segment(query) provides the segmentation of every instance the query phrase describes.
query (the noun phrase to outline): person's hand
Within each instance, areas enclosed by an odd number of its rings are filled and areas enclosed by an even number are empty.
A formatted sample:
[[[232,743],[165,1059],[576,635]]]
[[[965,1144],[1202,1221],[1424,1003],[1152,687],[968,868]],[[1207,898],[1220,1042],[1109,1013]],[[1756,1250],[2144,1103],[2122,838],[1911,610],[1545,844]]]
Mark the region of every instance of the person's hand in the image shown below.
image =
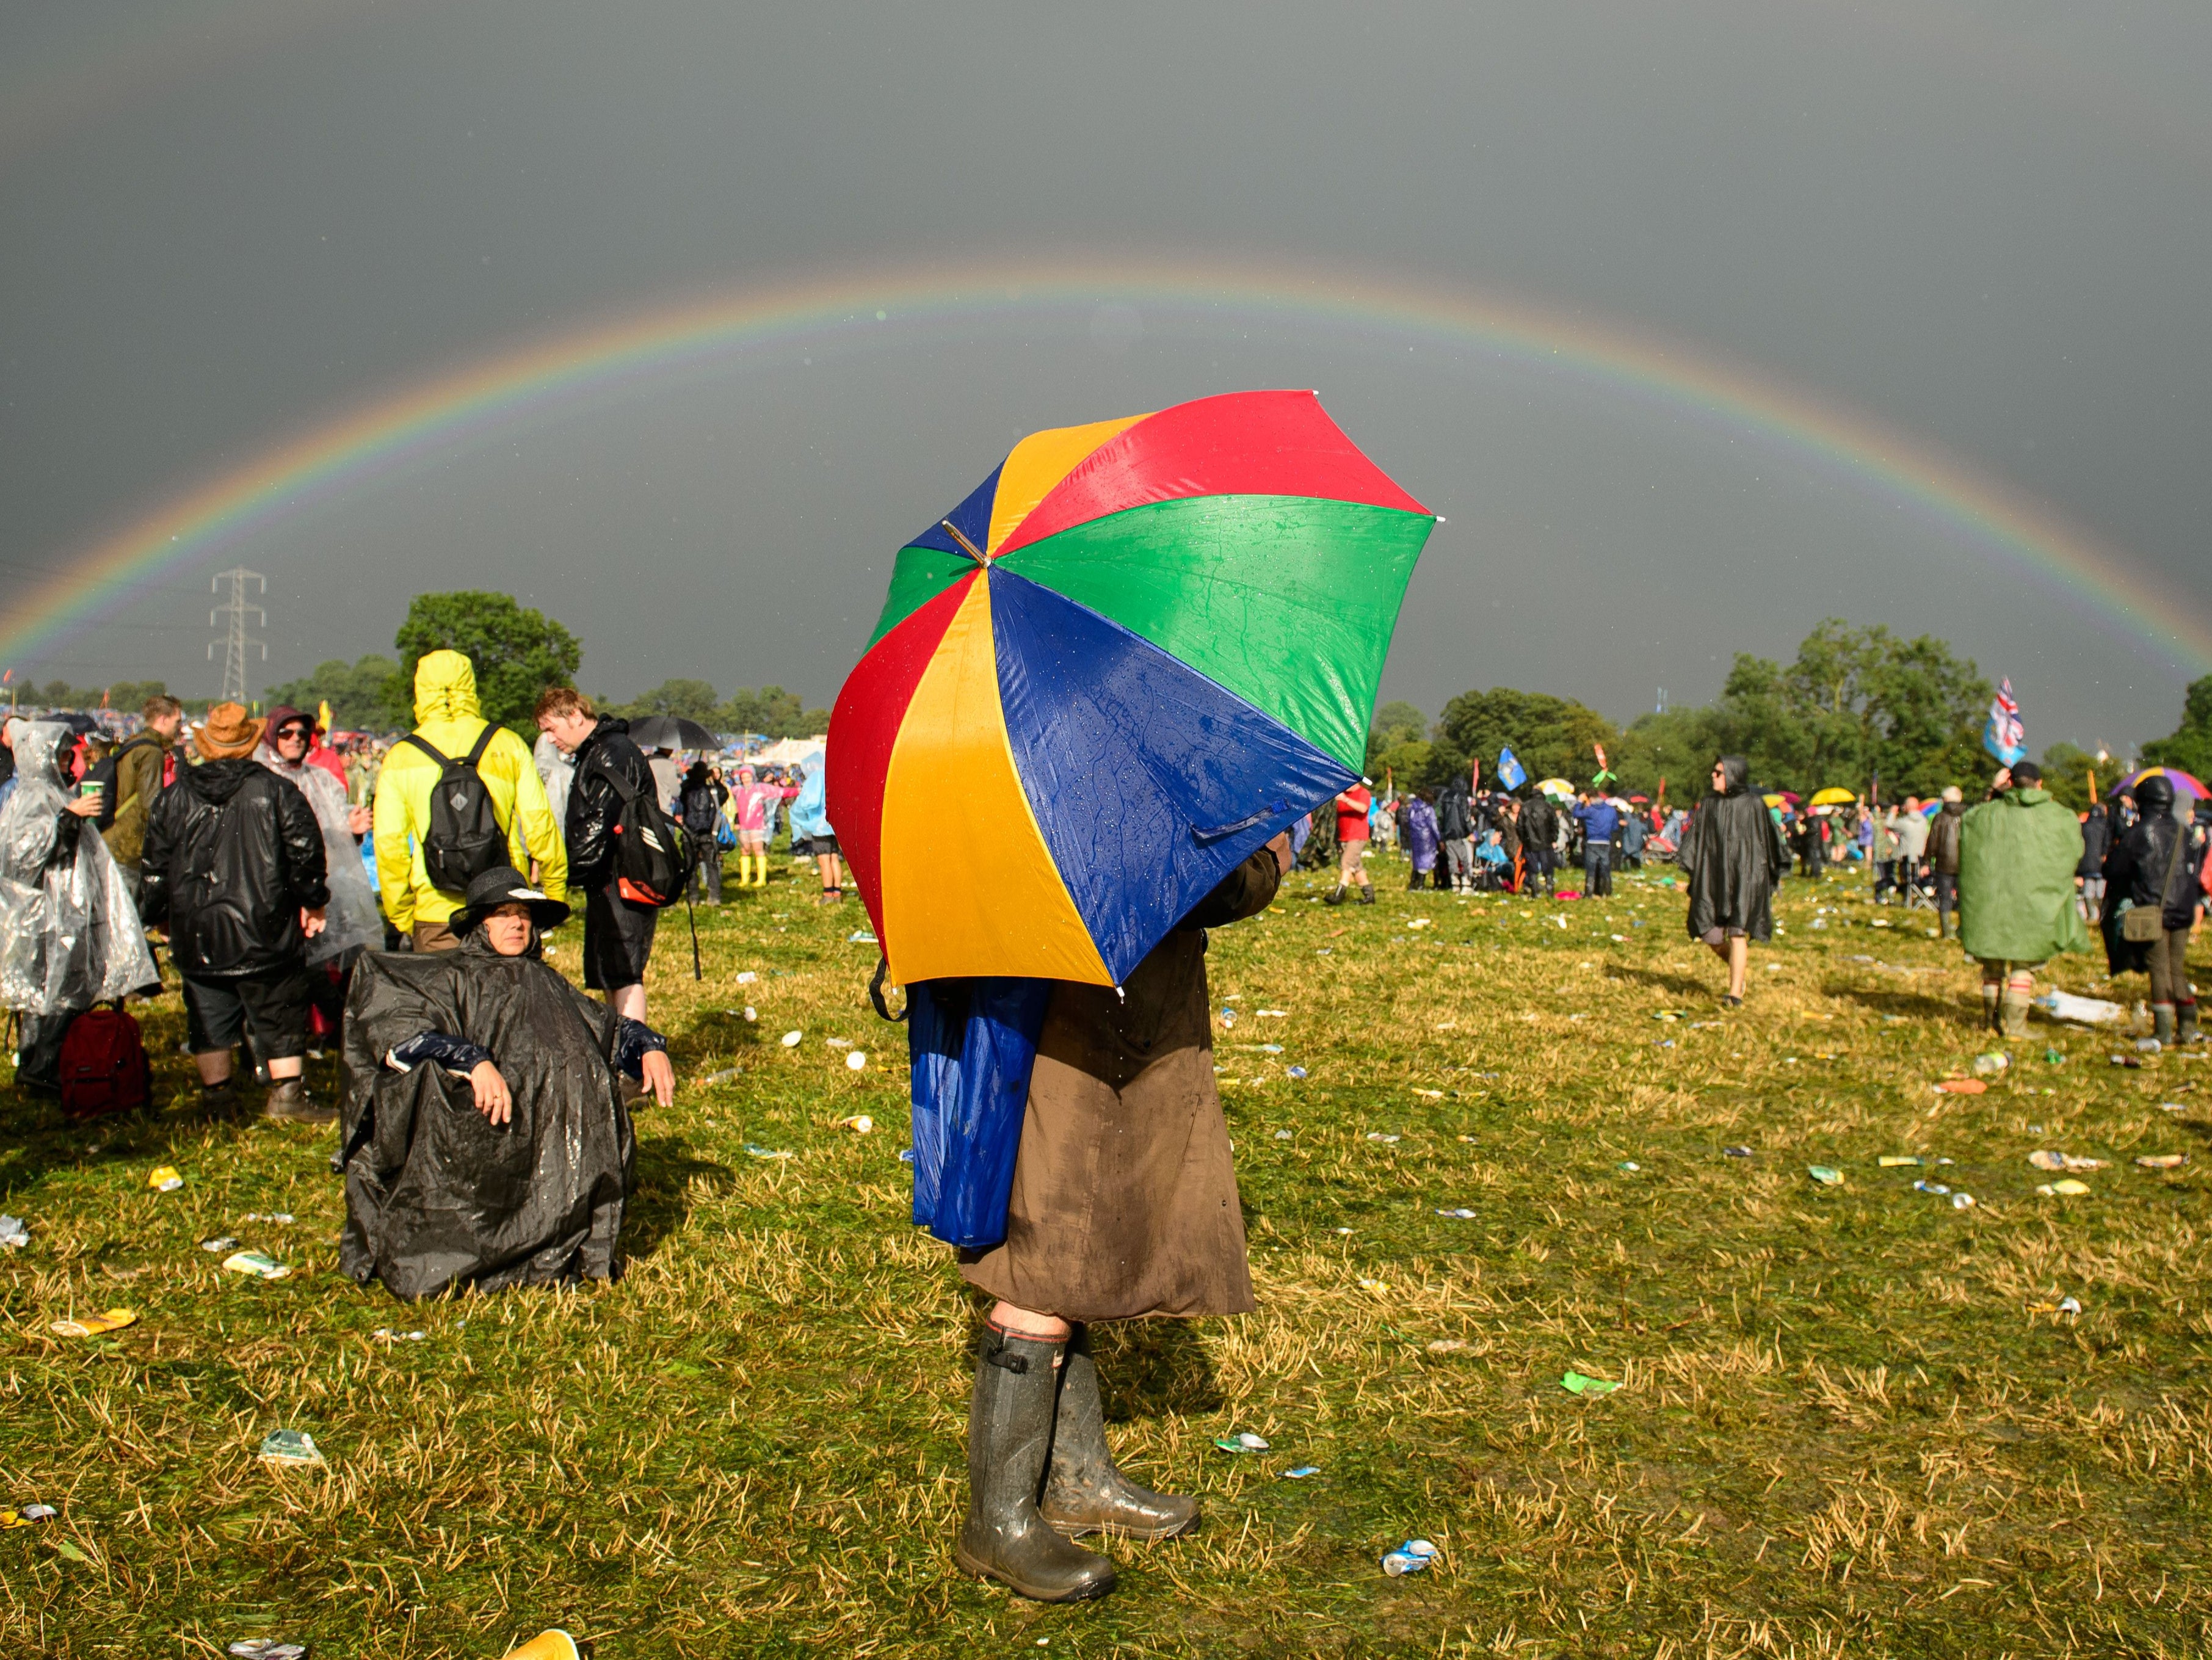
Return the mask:
[[[641,1082],[651,1090],[659,1104],[664,1108],[672,1104],[675,1082],[672,1062],[665,1051],[653,1050],[643,1055],[641,1064]]]
[[[313,939],[323,932],[325,927],[326,908],[304,909],[300,911],[300,922],[303,938]]]
[[[2010,787],[2012,780],[2011,769],[2008,767],[2001,768],[1993,778],[1990,788],[1991,794],[2002,794]]]
[[[95,794],[91,795],[79,795],[71,799],[64,809],[67,813],[81,818],[88,818],[95,815],[100,811],[104,797],[100,794]]]
[[[1267,849],[1275,854],[1280,875],[1287,875],[1293,862],[1290,833],[1286,830],[1267,843]]]
[[[505,1125],[512,1120],[512,1098],[503,1078],[492,1061],[488,1060],[478,1064],[471,1071],[470,1079],[476,1106],[493,1125]]]
[[[366,836],[372,828],[372,812],[368,806],[354,806],[348,808],[348,831],[357,839]]]

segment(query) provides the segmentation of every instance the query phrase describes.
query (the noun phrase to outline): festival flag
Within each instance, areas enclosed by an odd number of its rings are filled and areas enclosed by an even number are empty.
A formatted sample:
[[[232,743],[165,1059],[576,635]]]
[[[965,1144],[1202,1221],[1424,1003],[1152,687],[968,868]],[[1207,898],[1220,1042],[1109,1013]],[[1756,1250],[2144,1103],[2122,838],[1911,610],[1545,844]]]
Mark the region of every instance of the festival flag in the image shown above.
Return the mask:
[[[319,703],[317,720],[319,733],[326,733],[332,729],[332,714],[331,706],[326,699]]]
[[[2025,757],[2024,728],[2020,708],[2008,678],[2003,680],[1991,703],[1982,740],[1984,748],[2003,765],[2009,767]]]
[[[1480,763],[1478,757],[1470,763],[1470,783],[1471,790],[1480,792]]]
[[[1601,744],[1593,743],[1593,748],[1599,769],[1591,780],[1593,785],[1601,787],[1615,779],[1616,775],[1609,770],[1607,756]]]
[[[1499,781],[1509,790],[1519,787],[1526,781],[1526,772],[1510,747],[1505,746],[1501,749],[1497,771]]]

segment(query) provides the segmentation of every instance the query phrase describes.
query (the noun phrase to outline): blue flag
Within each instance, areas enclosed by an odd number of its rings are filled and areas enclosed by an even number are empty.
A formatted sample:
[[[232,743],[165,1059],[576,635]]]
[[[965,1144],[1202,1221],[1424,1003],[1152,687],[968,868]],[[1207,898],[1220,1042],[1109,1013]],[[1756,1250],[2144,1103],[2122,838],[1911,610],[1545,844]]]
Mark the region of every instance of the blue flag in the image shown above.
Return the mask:
[[[1526,772],[1508,745],[1501,749],[1497,769],[1497,775],[1503,785],[1509,790],[1519,787],[1526,780]]]
[[[1983,737],[1983,747],[2003,765],[2008,768],[2027,756],[2021,711],[2008,679],[2003,680],[1990,706]]]

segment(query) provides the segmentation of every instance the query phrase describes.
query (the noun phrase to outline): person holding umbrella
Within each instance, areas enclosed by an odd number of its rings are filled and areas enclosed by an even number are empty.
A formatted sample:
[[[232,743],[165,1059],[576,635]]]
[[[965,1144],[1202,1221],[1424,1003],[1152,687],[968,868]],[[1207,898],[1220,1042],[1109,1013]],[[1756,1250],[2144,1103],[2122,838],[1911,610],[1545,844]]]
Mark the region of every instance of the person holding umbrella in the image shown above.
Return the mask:
[[[1711,767],[1711,787],[1686,830],[1679,856],[1689,892],[1687,927],[1692,938],[1707,946],[1727,966],[1728,988],[1722,1000],[1724,1007],[1741,1007],[1747,988],[1749,941],[1768,941],[1772,933],[1771,896],[1787,869],[1788,859],[1778,830],[1760,796],[1749,788],[1748,763],[1743,757],[1722,757]]]

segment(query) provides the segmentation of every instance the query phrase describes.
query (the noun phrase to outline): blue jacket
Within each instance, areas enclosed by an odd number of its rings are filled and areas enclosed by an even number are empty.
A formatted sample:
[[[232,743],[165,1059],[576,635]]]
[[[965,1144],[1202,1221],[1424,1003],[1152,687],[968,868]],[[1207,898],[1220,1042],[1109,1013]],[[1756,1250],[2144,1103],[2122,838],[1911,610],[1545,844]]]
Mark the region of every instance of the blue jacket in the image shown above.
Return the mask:
[[[1583,825],[1586,843],[1602,846],[1610,843],[1620,820],[1620,812],[1609,801],[1601,799],[1577,807],[1572,816]]]

